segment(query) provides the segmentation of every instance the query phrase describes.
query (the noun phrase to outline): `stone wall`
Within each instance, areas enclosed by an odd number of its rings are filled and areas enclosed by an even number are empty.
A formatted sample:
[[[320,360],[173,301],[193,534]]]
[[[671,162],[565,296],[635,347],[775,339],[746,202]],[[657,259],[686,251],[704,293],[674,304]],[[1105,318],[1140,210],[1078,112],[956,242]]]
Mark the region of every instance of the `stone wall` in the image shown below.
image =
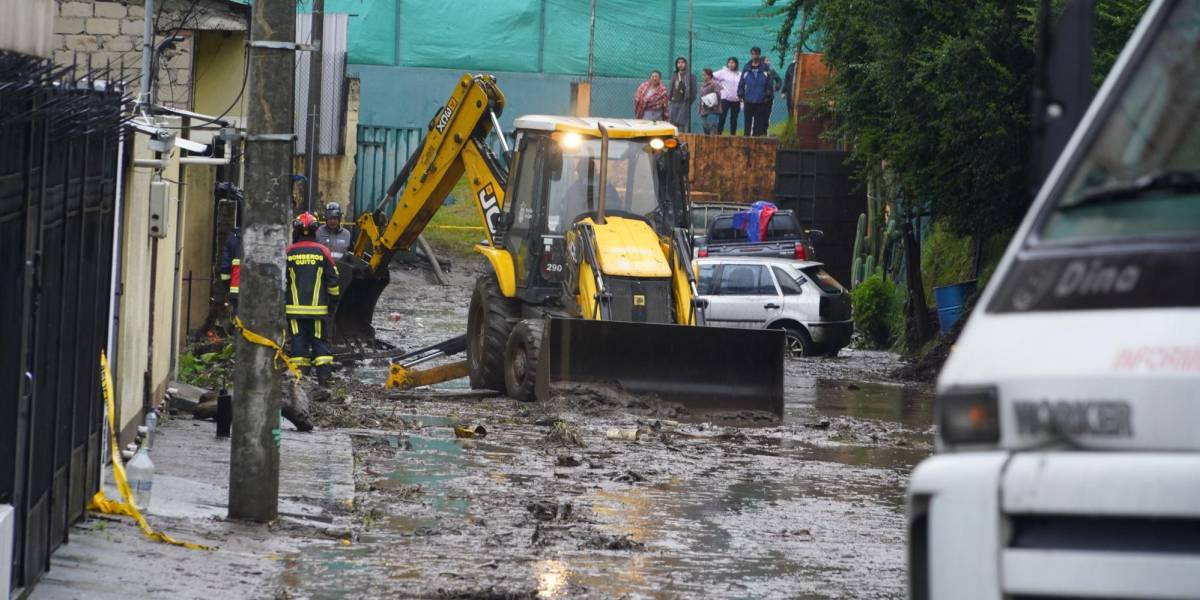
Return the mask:
[[[52,41],[54,62],[63,65],[78,64],[77,73],[86,74],[89,57],[93,71],[112,65],[114,79],[122,72],[133,94],[139,93],[143,34],[144,0],[55,0],[54,36]],[[172,33],[186,38],[173,49],[164,51],[160,59],[157,82],[157,99],[159,103],[180,108],[190,108],[192,103],[192,32],[196,30],[246,30],[245,16],[227,3],[216,0],[161,0],[156,3],[156,44]]]

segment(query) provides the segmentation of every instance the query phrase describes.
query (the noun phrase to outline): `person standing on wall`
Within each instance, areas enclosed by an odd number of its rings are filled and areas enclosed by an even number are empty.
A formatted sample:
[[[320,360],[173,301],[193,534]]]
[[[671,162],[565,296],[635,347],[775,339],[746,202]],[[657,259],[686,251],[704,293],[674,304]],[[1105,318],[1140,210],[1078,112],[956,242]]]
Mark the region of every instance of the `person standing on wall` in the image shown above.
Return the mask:
[[[788,66],[786,70],[781,94],[785,100],[789,116],[794,119],[796,118],[796,98],[793,98],[794,88],[796,83],[797,67],[800,57],[800,52],[797,50],[793,56],[793,60]]]
[[[776,71],[771,67],[770,58],[763,55],[762,60],[769,72],[769,76],[772,86],[771,93],[768,97],[766,113],[768,118],[768,123],[773,110],[774,94],[778,92],[782,87],[782,80]]]
[[[751,52],[751,59],[743,71],[737,94],[744,103],[745,114],[743,132],[745,136],[762,136],[766,134],[770,116],[771,100],[775,91],[774,81],[778,77],[762,59],[760,47],[752,47]]]
[[[682,57],[678,57],[675,62],[675,68],[672,74],[670,89],[669,120],[682,133],[690,133],[691,106],[696,98],[697,85],[696,78],[689,68],[688,61]]]
[[[741,78],[741,74],[739,70],[739,60],[735,57],[729,57],[724,68],[714,72],[714,78],[720,85],[720,115],[718,120],[717,135],[724,130],[727,117],[729,121],[729,135],[736,135],[738,118],[741,108],[741,101],[738,95],[738,89]]]
[[[721,113],[721,102],[720,98],[721,86],[714,78],[714,73],[712,69],[704,68],[702,76],[703,80],[700,90],[700,102],[699,111],[705,135],[720,135],[719,120]]]
[[[666,87],[662,83],[661,72],[653,70],[646,81],[639,85],[634,98],[634,113],[636,118],[658,121],[663,119],[668,103],[668,95]]]

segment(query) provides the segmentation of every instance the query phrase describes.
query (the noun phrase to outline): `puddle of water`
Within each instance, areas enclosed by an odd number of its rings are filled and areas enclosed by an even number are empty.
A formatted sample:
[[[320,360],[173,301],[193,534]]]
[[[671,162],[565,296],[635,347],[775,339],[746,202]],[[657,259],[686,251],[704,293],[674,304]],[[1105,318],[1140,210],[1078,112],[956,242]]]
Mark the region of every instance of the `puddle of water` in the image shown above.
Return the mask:
[[[789,381],[785,411],[790,418],[805,417],[807,412],[813,410],[820,415],[830,417],[846,416],[865,419],[898,423],[910,428],[921,430],[927,429],[932,423],[933,394],[931,388],[920,386],[910,386],[843,380],[798,378]]]

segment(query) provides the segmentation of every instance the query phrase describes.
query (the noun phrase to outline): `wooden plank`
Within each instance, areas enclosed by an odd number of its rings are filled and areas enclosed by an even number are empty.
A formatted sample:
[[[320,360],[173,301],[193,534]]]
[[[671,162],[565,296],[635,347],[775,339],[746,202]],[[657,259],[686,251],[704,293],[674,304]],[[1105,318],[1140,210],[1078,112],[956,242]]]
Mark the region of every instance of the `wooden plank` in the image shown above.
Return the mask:
[[[776,139],[769,137],[721,136],[696,134],[681,134],[679,139],[688,145],[690,153],[689,183],[693,193],[693,201],[715,201],[747,204],[760,200],[774,200],[775,160],[778,143]]]

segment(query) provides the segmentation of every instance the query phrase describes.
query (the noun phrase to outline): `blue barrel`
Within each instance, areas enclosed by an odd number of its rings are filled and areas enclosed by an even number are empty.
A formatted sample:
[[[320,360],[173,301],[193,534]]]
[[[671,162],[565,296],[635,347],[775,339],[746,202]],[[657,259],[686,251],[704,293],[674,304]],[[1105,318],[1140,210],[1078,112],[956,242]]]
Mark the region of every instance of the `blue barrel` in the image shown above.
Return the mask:
[[[941,332],[946,333],[952,329],[961,316],[963,305],[976,289],[976,281],[972,280],[948,286],[936,287],[933,290],[937,307]]]

